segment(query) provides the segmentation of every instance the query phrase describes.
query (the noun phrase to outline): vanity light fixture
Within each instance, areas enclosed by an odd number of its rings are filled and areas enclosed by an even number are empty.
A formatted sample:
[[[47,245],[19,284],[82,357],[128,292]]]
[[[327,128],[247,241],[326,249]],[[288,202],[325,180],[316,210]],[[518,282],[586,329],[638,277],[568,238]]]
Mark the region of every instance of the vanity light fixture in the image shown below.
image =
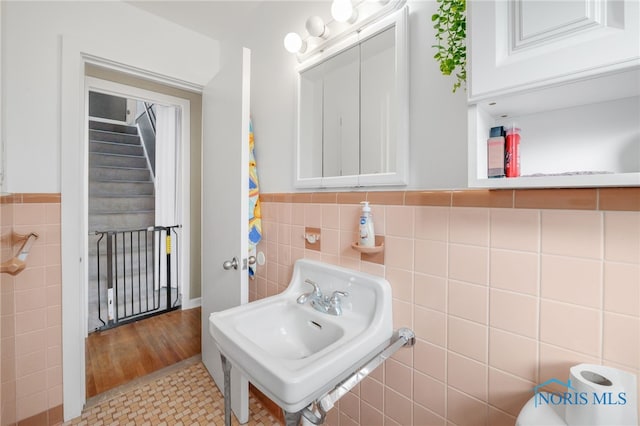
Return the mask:
[[[286,35],[284,41],[286,50],[296,55],[299,63],[303,61],[348,37],[353,34],[358,32],[368,25],[398,10],[404,6],[407,0],[380,0],[376,1],[362,0],[332,0],[331,7],[331,13],[332,19],[326,22],[319,16],[312,16],[307,19],[305,26],[308,33],[306,37],[293,32]]]
[[[328,28],[325,24],[322,18],[318,16],[312,16],[307,19],[305,26],[308,32],[311,36],[325,39],[328,38],[330,32]]]
[[[356,21],[358,17],[358,13],[356,9],[352,6],[351,0],[333,0],[331,7],[331,14],[335,21],[341,23],[346,22],[352,24]]]
[[[294,32],[290,32],[285,36],[284,41],[284,45],[285,49],[291,53],[304,53],[306,49],[307,44],[298,34]]]

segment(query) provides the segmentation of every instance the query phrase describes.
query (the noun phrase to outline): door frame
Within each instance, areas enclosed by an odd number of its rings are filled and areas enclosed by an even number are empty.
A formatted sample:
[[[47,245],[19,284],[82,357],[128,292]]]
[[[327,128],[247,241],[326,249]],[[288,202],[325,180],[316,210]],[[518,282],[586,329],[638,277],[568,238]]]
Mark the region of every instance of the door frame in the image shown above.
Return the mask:
[[[174,78],[144,70],[89,53],[102,51],[100,45],[64,34],[61,38],[61,60],[59,93],[60,99],[59,134],[61,205],[61,230],[62,322],[61,326],[63,391],[63,416],[64,422],[80,416],[86,400],[85,356],[86,316],[86,272],[84,247],[87,239],[87,182],[83,160],[86,150],[84,146],[88,132],[85,121],[86,114],[85,65],[92,64],[169,86],[197,93],[202,93],[202,85]],[[212,76],[218,71],[214,68],[204,70]]]
[[[178,200],[178,213],[177,222],[182,225],[177,261],[179,274],[179,291],[184,302],[181,309],[188,309],[193,307],[190,296],[190,269],[186,261],[190,256],[190,238],[191,228],[190,217],[191,205],[190,182],[190,150],[191,146],[190,123],[190,100],[152,91],[120,83],[89,76],[85,76],[85,126],[89,121],[89,104],[88,99],[90,91],[121,97],[146,101],[161,105],[174,107],[180,110],[179,119],[180,137],[176,144],[179,151],[180,160],[178,174],[176,181],[179,186],[176,196]],[[88,206],[89,196],[88,192],[89,158],[89,134],[88,129],[85,133],[83,171],[85,187],[83,193],[83,207],[85,211],[84,230],[81,235],[87,236],[88,227]],[[87,279],[89,266],[88,262],[84,262],[85,273],[83,286],[85,290],[85,327],[84,336],[88,335],[88,299],[89,295],[87,287],[88,283]],[[88,253],[89,247],[85,243],[83,258],[89,259]],[[157,225],[173,225],[173,224],[155,224]]]

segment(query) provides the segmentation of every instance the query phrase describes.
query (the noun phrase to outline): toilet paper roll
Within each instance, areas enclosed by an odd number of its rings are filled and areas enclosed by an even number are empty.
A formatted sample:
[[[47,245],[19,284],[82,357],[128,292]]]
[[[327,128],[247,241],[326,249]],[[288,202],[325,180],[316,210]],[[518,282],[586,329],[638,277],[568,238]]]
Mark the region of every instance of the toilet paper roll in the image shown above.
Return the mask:
[[[574,394],[573,404],[566,405],[565,419],[568,426],[589,425],[638,425],[636,379],[635,375],[615,368],[590,364],[580,364],[570,368],[570,387],[567,391]]]

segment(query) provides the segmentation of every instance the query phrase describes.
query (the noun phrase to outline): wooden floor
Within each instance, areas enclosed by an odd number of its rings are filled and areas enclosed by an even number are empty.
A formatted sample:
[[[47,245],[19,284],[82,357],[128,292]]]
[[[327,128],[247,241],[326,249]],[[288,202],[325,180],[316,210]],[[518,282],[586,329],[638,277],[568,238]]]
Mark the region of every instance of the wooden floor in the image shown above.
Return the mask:
[[[138,378],[201,353],[201,308],[195,308],[188,310],[177,310],[104,331],[91,333],[86,340],[86,396],[89,398]]]

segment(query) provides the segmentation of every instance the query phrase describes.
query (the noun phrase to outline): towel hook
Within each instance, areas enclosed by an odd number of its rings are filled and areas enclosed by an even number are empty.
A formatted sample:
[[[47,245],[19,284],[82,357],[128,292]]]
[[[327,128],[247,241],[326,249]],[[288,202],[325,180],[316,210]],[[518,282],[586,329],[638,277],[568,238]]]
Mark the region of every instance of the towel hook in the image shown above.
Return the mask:
[[[36,232],[32,232],[25,235],[14,233],[11,236],[11,244],[13,245],[22,241],[22,244],[16,255],[10,259],[0,264],[0,273],[7,273],[11,275],[16,275],[26,268],[26,260],[29,254],[32,245],[39,236]]]

